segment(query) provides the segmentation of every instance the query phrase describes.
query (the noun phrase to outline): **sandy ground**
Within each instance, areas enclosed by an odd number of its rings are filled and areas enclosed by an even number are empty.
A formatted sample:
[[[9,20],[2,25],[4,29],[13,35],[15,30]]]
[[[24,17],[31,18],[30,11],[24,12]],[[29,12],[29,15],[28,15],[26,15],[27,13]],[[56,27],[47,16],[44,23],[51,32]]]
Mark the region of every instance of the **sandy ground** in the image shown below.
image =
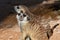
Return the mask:
[[[20,36],[21,32],[20,34],[20,29],[18,25],[17,24],[15,18],[16,20],[15,15],[13,15],[15,16],[11,15],[7,17],[4,21],[0,23],[0,40],[19,40]]]

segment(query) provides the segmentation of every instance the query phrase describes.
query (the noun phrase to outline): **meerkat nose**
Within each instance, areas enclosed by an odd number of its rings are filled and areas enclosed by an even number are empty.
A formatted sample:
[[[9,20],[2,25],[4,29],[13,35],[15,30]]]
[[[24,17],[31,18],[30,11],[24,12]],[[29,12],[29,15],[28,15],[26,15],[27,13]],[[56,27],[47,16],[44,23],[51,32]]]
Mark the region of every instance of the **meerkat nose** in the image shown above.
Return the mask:
[[[20,16],[20,21],[23,21],[23,16]]]
[[[23,18],[23,16],[19,16],[22,18]]]

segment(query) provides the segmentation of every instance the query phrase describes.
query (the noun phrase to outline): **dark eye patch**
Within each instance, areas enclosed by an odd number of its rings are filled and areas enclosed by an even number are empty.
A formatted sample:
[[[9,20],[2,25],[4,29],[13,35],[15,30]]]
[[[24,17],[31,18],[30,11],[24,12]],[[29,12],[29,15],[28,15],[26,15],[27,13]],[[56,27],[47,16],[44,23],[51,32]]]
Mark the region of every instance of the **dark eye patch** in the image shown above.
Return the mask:
[[[17,6],[17,9],[19,9],[19,6]]]
[[[23,14],[24,17],[26,17],[26,14]]]
[[[19,12],[18,16],[22,15],[20,14]]]

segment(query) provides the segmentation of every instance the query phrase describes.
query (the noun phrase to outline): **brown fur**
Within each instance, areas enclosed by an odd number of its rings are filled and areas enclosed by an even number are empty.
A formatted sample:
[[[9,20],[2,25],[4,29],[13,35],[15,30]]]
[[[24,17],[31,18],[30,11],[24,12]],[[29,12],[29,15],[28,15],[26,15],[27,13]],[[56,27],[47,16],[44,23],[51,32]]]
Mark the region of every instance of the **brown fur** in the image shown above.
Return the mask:
[[[49,21],[51,21],[51,20],[56,20],[58,15],[59,15],[54,13],[54,11],[52,12],[51,10],[45,9],[45,10],[43,8],[42,11],[40,10],[40,7],[38,7],[36,8],[35,12],[39,13],[37,14],[36,13],[34,14],[34,13],[31,13],[29,10],[26,6],[21,6],[23,10],[23,8],[28,16],[30,16],[31,19],[30,20],[26,25],[23,25],[23,37],[22,40],[25,40],[25,38],[26,36],[29,36],[32,40],[48,40],[47,32],[48,33],[49,37],[52,35],[50,27],[48,23]],[[40,11],[43,13],[40,13]],[[45,11],[46,10],[46,12]],[[44,11],[43,11],[44,10]],[[43,11],[43,12],[42,11]],[[35,14],[36,14],[36,15]]]

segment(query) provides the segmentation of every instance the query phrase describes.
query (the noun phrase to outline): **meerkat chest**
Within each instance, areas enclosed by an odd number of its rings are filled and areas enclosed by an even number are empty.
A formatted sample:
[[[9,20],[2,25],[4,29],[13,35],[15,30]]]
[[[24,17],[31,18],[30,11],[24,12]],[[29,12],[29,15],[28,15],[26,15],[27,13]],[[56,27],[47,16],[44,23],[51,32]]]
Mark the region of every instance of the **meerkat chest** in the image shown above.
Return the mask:
[[[24,26],[28,24],[28,21],[20,21],[20,26]]]

